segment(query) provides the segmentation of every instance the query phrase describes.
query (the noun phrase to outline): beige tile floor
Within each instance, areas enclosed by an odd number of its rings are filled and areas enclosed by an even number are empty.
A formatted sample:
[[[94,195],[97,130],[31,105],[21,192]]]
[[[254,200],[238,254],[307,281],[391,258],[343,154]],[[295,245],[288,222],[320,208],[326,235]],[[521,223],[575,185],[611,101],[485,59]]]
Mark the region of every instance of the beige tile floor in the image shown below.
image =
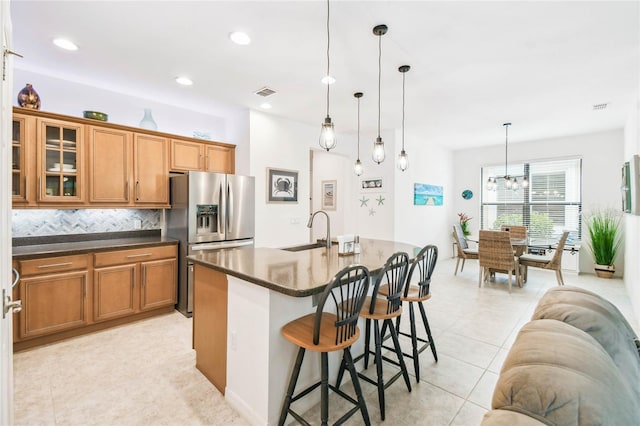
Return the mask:
[[[225,403],[224,397],[195,369],[195,355],[191,348],[191,320],[174,313],[19,353],[14,358],[15,425],[245,425],[243,418]],[[362,383],[373,424],[400,425],[477,425],[490,407],[491,396],[503,361],[520,327],[528,321],[535,305],[546,289],[555,286],[554,272],[531,269],[528,283],[509,294],[503,276],[480,290],[477,286],[478,263],[470,260],[463,272],[453,277],[454,263],[449,257],[439,260],[432,284],[433,299],[427,303],[427,310],[440,360],[437,364],[428,350],[421,355],[421,381],[417,385],[412,375],[413,392],[409,393],[401,379],[387,389],[387,418],[381,423],[375,386]],[[587,274],[578,275],[566,273],[564,282],[597,292],[613,302],[627,317],[632,325],[638,330],[622,280],[603,280]],[[354,416],[348,424],[362,424],[361,418]],[[385,366],[389,374],[396,367]]]

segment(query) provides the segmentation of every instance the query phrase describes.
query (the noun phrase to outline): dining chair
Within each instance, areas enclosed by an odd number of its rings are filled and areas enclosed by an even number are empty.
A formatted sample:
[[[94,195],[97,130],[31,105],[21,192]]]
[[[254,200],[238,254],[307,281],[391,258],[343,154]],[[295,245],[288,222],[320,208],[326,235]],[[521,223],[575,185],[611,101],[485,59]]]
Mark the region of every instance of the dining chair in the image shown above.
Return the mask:
[[[501,231],[505,231],[509,232],[510,238],[513,239],[526,239],[528,235],[528,230],[526,226],[516,225],[501,225]]]
[[[360,312],[363,307],[369,286],[370,272],[364,265],[351,265],[338,272],[332,279],[320,297],[315,312],[291,321],[282,327],[281,332],[283,337],[298,347],[298,352],[282,407],[278,425],[283,426],[289,413],[301,424],[310,424],[291,408],[291,404],[302,398],[319,386],[321,390],[321,425],[327,425],[329,415],[329,389],[355,406],[338,420],[344,421],[360,410],[365,425],[371,425],[368,412],[350,350],[351,345],[356,342],[360,334],[357,324]],[[341,368],[349,371],[356,395],[356,399],[328,383],[328,352],[343,351]],[[320,353],[321,365],[321,380],[294,394],[306,350]],[[336,408],[343,408],[343,404],[336,404]]]
[[[478,249],[470,248],[459,223],[453,224],[453,234],[456,241],[457,253],[457,258],[455,270],[453,275],[457,275],[459,263],[462,258],[462,264],[460,270],[461,273],[464,269],[465,261],[468,259],[478,259]]]
[[[478,251],[479,257],[479,287],[481,287],[483,280],[487,282],[490,272],[498,272],[508,274],[509,293],[512,287],[512,275],[515,275],[516,282],[521,288],[522,284],[520,278],[518,260],[514,255],[509,232],[503,231],[480,230]]]
[[[519,256],[528,252],[528,247],[526,243],[528,236],[528,230],[526,226],[516,225],[501,225],[501,231],[505,231],[509,232],[510,237],[512,241],[512,245],[514,246],[514,251],[518,257]],[[518,244],[517,246],[513,244],[513,240],[519,240],[525,244]]]
[[[526,268],[530,266],[550,270],[554,270],[556,274],[557,282],[559,286],[564,285],[561,269],[562,256],[564,247],[570,231],[565,231],[559,241],[553,255],[544,255],[524,254],[519,257],[519,262],[520,266]],[[523,271],[525,275],[524,278],[526,281],[526,269]]]

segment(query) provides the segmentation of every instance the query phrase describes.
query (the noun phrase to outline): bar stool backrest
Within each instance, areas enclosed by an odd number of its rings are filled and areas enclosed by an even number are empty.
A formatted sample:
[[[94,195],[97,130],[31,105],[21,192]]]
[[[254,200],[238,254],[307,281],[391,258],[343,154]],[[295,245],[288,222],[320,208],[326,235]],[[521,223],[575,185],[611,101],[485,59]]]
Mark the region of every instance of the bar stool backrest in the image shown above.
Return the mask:
[[[366,297],[369,285],[370,277],[370,272],[364,265],[350,265],[337,273],[332,279],[322,294],[318,303],[315,318],[313,340],[314,345],[318,345],[320,338],[322,318],[325,306],[328,300],[332,304],[330,312],[336,312],[337,319],[335,323],[335,344],[341,343],[351,338],[356,333],[358,318]]]
[[[388,285],[389,289],[387,297],[387,306],[386,313],[390,314],[398,311],[402,305],[401,297],[409,262],[407,253],[401,252],[397,252],[388,258],[380,274],[376,277],[369,311],[370,315],[374,313],[376,305],[376,300],[380,286],[383,282]]]
[[[411,263],[404,290],[404,297],[408,297],[409,288],[415,273],[418,278],[419,296],[421,298],[429,295],[431,278],[433,271],[434,271],[438,256],[438,248],[434,245],[427,245],[418,253]]]

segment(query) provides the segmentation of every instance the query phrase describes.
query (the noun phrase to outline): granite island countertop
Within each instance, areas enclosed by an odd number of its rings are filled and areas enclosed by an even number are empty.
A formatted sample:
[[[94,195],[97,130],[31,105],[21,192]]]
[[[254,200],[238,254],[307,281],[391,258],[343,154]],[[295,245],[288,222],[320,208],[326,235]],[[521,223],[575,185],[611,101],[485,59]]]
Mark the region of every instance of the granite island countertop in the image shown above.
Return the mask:
[[[193,262],[275,291],[294,297],[304,297],[321,293],[336,273],[346,266],[359,263],[365,265],[373,273],[382,269],[387,259],[396,252],[406,252],[411,260],[422,248],[410,244],[383,240],[360,238],[361,253],[339,257],[337,244],[330,248],[320,247],[297,251],[282,249],[260,247],[256,248],[249,247],[215,250],[187,256]]]
[[[44,257],[70,255],[121,249],[152,247],[161,245],[178,244],[178,240],[161,236],[160,233],[141,232],[135,233],[129,233],[121,232],[110,235],[102,234],[91,235],[91,234],[81,236],[85,238],[75,238],[71,235],[66,239],[71,241],[59,241],[65,239],[65,236],[57,236],[54,238],[46,238],[33,239],[25,244],[18,243],[13,245],[12,250],[13,260],[20,260],[34,259]]]

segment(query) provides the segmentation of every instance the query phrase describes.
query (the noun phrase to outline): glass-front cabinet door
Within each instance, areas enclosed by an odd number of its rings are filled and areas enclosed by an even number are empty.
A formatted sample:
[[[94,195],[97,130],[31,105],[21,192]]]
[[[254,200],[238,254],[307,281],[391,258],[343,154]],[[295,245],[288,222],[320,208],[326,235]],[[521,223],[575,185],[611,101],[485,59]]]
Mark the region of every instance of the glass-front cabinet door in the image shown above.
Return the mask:
[[[81,159],[82,139],[82,125],[61,121],[40,119],[39,131],[40,153],[38,184],[39,202],[76,202],[81,201],[81,177],[82,163]]]
[[[36,164],[35,146],[36,142],[35,138],[36,134],[36,118],[29,116],[15,113],[12,120],[11,143],[11,191],[13,204],[17,206],[26,206],[35,202],[35,181],[34,177]]]

